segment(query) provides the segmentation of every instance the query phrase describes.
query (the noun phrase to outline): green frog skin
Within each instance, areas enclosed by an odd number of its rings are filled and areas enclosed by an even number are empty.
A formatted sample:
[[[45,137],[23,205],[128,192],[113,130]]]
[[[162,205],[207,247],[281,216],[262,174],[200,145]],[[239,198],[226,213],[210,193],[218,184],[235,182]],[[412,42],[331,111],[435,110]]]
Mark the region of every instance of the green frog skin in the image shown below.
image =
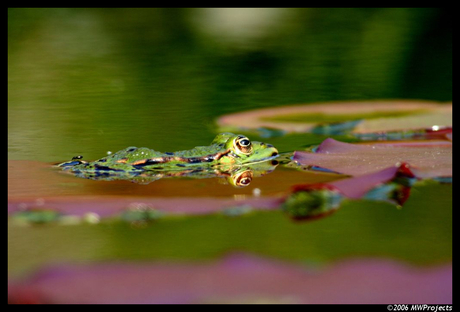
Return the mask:
[[[132,173],[136,173],[148,171],[182,171],[188,169],[206,170],[213,169],[226,168],[250,164],[272,159],[278,156],[278,151],[273,145],[249,140],[246,136],[229,133],[221,133],[215,137],[209,146],[199,146],[192,149],[170,153],[159,152],[145,147],[138,148],[134,147],[129,147],[113,154],[94,161],[88,162],[81,160],[81,157],[76,157],[71,161],[57,165],[74,173],[82,173],[87,174],[117,172]]]

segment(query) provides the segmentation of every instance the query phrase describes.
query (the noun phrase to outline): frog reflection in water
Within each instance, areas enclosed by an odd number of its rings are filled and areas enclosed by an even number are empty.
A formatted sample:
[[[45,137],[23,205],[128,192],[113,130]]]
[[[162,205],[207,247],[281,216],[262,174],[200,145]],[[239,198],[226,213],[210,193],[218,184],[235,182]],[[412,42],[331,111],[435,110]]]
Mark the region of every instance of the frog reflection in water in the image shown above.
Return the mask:
[[[148,183],[161,178],[183,176],[196,178],[219,177],[227,177],[231,184],[237,186],[248,186],[254,176],[262,175],[272,171],[278,163],[272,159],[278,157],[278,151],[273,145],[255,141],[251,142],[246,136],[229,133],[223,133],[216,136],[209,146],[199,146],[192,149],[170,153],[164,153],[143,147],[142,148],[130,147],[98,160],[90,162],[82,161],[80,157],[75,157],[70,161],[57,165],[79,177],[100,180],[112,180],[121,179],[141,183]]]

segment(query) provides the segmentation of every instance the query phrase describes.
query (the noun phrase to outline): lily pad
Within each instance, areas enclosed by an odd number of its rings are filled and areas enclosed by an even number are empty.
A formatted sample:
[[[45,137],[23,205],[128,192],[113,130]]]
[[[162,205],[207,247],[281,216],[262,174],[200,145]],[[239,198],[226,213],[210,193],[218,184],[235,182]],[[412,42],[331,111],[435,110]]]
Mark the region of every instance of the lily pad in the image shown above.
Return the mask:
[[[326,216],[334,212],[340,208],[344,199],[366,199],[374,201],[384,201],[389,202],[398,206],[402,206],[409,197],[412,184],[417,180],[407,164],[403,163],[398,166],[389,167],[377,172],[370,173],[355,177],[351,177],[327,183],[305,184],[301,184],[293,186],[290,193],[285,199],[281,206],[284,211],[292,218],[296,220],[309,220]]]
[[[413,269],[397,261],[383,260],[357,259],[344,261],[322,268],[307,267],[303,265],[241,254],[232,254],[220,260],[206,263],[183,262],[167,263],[163,262],[143,263],[129,263],[115,262],[86,265],[63,265],[44,270],[22,282],[10,280],[8,284],[8,303],[257,303],[425,303],[452,304],[452,263],[421,269]],[[375,291],[369,291],[369,285],[373,285]]]
[[[237,199],[229,198],[194,198],[190,197],[176,198],[117,198],[116,202],[113,198],[100,198],[102,197],[88,198],[67,197],[61,198],[49,198],[46,203],[47,209],[66,216],[74,216],[80,218],[82,222],[89,213],[96,215],[101,218],[105,218],[121,216],[122,219],[129,222],[135,219],[144,220],[152,220],[166,216],[199,215],[215,213],[225,213],[231,208],[247,206],[254,207],[258,210],[273,210],[278,208],[280,197],[270,196],[258,198],[259,197]],[[33,204],[26,201],[10,201],[8,204],[8,213],[16,219],[23,216],[24,212],[24,206],[30,206]],[[132,209],[139,206],[145,209]]]
[[[218,125],[224,129],[254,130],[261,129],[277,129],[286,132],[313,132],[324,131],[328,133],[336,131],[334,127],[330,128],[323,126],[338,124],[338,129],[358,134],[393,131],[403,131],[430,128],[436,126],[448,127],[452,126],[452,103],[441,104],[436,102],[401,100],[383,101],[339,102],[297,105],[260,109],[221,116],[217,121]]]
[[[293,160],[304,166],[315,166],[324,168],[339,173],[355,176],[366,174],[379,171],[389,167],[393,167],[397,164],[406,163],[410,165],[411,169],[418,178],[448,177],[452,177],[452,143],[449,141],[425,142],[427,141],[414,142],[404,145],[402,143],[396,144],[359,144],[345,143],[328,138],[317,147],[316,152],[308,152],[296,151],[293,156]]]
[[[345,143],[329,138],[324,141],[312,152],[302,152],[296,151],[293,156],[293,160],[306,168],[317,168],[338,173],[350,175],[350,177],[327,183],[305,184],[294,185],[291,194],[286,198],[281,208],[293,218],[299,220],[308,220],[313,218],[322,217],[337,210],[344,199],[366,199],[376,201],[386,201],[401,207],[409,197],[412,184],[419,179],[434,178],[443,182],[451,182],[452,172],[452,143],[448,141],[427,141],[384,143],[370,145]]]

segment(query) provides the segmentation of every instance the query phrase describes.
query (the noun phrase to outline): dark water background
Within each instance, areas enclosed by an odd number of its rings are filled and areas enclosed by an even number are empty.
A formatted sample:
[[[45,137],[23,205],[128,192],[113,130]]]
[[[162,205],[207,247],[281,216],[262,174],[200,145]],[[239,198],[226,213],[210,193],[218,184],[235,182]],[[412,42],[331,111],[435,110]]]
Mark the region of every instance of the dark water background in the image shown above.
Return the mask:
[[[256,108],[303,103],[368,99],[387,99],[402,98],[447,101],[452,99],[452,48],[451,13],[445,9],[235,9],[20,9],[8,9],[8,158],[51,162],[65,160],[79,154],[88,159],[100,158],[107,151],[116,151],[129,146],[144,146],[163,151],[174,151],[208,144],[215,135],[214,119],[220,115]]]
[[[279,9],[34,9],[14,8],[8,10],[8,159],[56,163],[80,154],[89,161],[130,146],[144,146],[161,151],[175,151],[209,144],[216,134],[215,119],[224,114],[265,107],[327,101],[390,99],[452,100],[452,10],[431,8]],[[349,202],[332,216],[305,224],[291,222],[282,212],[265,212],[234,219],[212,216],[165,220],[142,230],[135,230],[123,224],[102,223],[97,225],[22,227],[8,224],[9,274],[19,275],[47,264],[68,261],[104,261],[116,259],[197,259],[214,258],[234,250],[311,263],[355,257],[389,257],[417,264],[449,263],[452,255],[452,185],[429,184],[412,188],[410,199],[401,210],[387,203]],[[284,150],[300,150],[309,144],[296,135],[295,139],[281,137],[268,141]],[[100,181],[75,182],[70,176],[55,183],[63,192],[73,187],[96,190]],[[21,182],[13,170],[8,175],[18,185],[29,185],[33,194],[38,192],[31,179]],[[119,183],[115,184],[123,195],[123,189],[148,188],[142,184],[122,188]],[[286,191],[291,185],[288,180],[278,187]],[[148,185],[154,193],[161,180]],[[42,186],[43,178],[34,180]]]

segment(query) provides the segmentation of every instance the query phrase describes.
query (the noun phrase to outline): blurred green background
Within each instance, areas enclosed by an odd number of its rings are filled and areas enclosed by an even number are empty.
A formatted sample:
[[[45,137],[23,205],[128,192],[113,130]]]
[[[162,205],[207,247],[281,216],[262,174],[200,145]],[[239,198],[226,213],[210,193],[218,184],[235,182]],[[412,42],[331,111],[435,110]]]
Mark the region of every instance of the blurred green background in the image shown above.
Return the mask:
[[[257,108],[328,101],[392,99],[452,100],[452,9],[417,8],[273,9],[82,9],[41,9],[9,8],[8,13],[8,159],[56,163],[80,154],[89,161],[130,146],[144,146],[161,151],[176,151],[209,144],[216,134],[215,118],[221,115]],[[233,251],[251,252],[267,256],[316,264],[352,257],[391,257],[417,264],[434,264],[450,262],[452,255],[452,184],[431,184],[413,186],[409,200],[401,210],[391,204],[366,201],[349,201],[331,217],[304,223],[292,222],[281,211],[261,212],[234,218],[217,215],[163,219],[141,231],[119,221],[104,220],[98,225],[81,224],[70,226],[20,226],[8,222],[8,276],[27,274],[45,265],[62,262],[156,259],[204,259],[218,257]],[[299,134],[291,137],[271,138],[267,141],[283,151],[301,149],[313,141],[319,145],[324,136]],[[11,170],[8,177],[29,189],[45,187],[42,179],[29,180]],[[162,195],[161,180],[151,184],[151,196]],[[70,179],[58,186],[66,191],[77,187]],[[109,182],[87,180],[84,187],[97,190],[96,184]],[[287,192],[293,181],[279,180],[280,187]],[[209,196],[207,187],[203,187],[202,193]],[[120,191],[122,197],[129,191]]]
[[[144,146],[163,151],[174,151],[210,143],[215,133],[214,121],[217,116],[249,109],[292,104],[347,100],[399,98],[452,101],[452,33],[451,10],[427,8],[255,9],[105,9],[9,8],[8,13],[8,158],[57,162],[81,154],[88,160],[101,157],[108,151],[116,151],[127,146]]]

